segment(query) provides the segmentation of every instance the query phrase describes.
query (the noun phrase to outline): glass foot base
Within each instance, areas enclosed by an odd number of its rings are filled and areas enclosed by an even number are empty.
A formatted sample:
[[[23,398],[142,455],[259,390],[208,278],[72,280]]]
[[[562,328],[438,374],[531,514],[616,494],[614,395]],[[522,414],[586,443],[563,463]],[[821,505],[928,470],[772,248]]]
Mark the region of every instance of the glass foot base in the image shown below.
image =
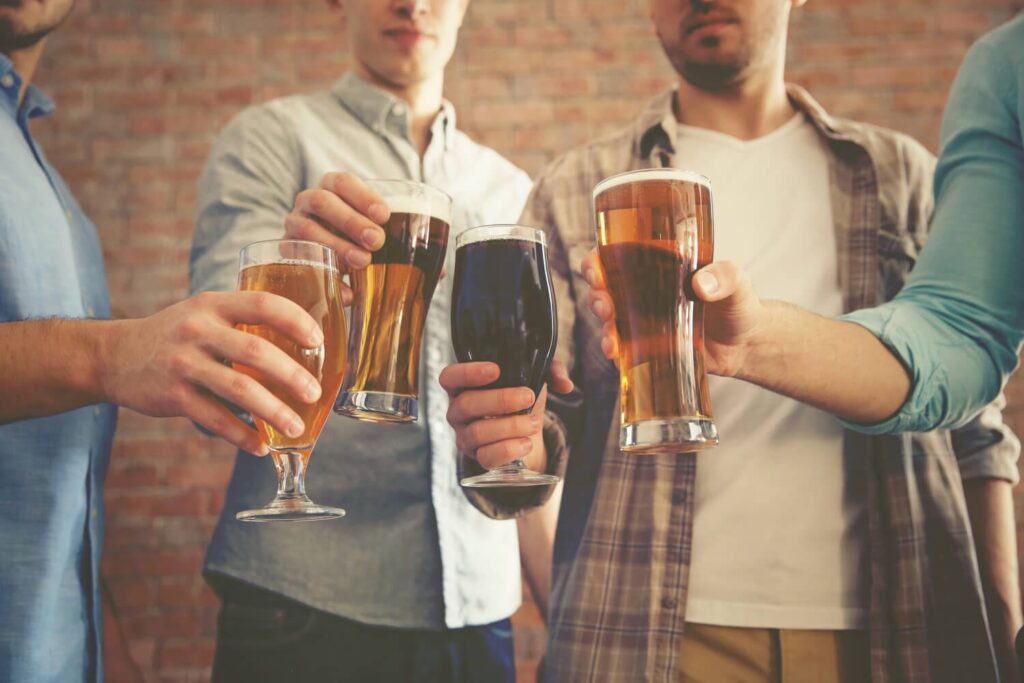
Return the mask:
[[[624,425],[620,431],[620,450],[629,453],[669,453],[692,452],[708,449],[718,445],[719,441],[716,427],[713,421],[707,418],[681,418],[677,419],[648,420]]]
[[[258,522],[285,521],[312,521],[342,518],[347,512],[343,509],[315,504],[306,496],[287,499],[275,498],[270,504],[262,508],[242,511],[236,514],[236,519],[241,521]]]
[[[492,487],[496,488],[546,486],[557,484],[561,479],[556,476],[536,472],[524,467],[509,464],[475,476],[463,478],[460,482],[462,486],[472,488],[485,488]]]
[[[393,422],[404,423],[417,421],[418,415],[417,399],[412,396],[380,392],[353,392],[341,391],[333,409],[339,414],[370,422]]]

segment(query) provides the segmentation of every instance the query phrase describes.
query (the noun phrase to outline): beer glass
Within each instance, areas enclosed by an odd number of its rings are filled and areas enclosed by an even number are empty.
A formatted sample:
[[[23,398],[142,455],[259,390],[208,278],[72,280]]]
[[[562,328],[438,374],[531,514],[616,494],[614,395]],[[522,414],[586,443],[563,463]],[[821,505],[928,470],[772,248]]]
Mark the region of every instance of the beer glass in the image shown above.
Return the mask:
[[[383,197],[392,213],[384,226],[385,240],[383,247],[372,254],[372,261],[366,269],[352,271],[350,275],[354,296],[349,343],[349,364],[335,411],[341,414],[373,422],[414,422],[417,418],[417,406],[420,350],[428,308],[444,265],[451,215],[452,200],[445,193],[423,184],[402,180],[368,180],[367,185]]]
[[[247,521],[295,521],[339,518],[346,513],[343,509],[317,505],[305,494],[305,475],[311,453],[329,414],[340,387],[346,364],[345,342],[346,330],[340,274],[332,250],[317,243],[293,240],[273,240],[250,244],[241,250],[238,289],[244,291],[267,291],[291,300],[306,310],[321,327],[325,341],[319,348],[303,348],[282,333],[263,325],[238,325],[240,329],[272,342],[300,364],[318,380],[322,389],[321,397],[313,404],[304,403],[256,370],[234,362],[235,368],[258,381],[295,411],[304,422],[305,430],[301,436],[293,438],[279,432],[271,425],[258,418],[254,418],[258,431],[269,446],[278,477],[276,497],[263,508],[238,512],[237,519]]]
[[[713,260],[713,220],[711,188],[708,179],[699,174],[671,169],[651,169],[623,173],[603,180],[593,189],[599,257],[615,308],[615,325],[619,341],[620,401],[621,418],[620,447],[625,452],[684,452],[705,449],[718,444],[717,430],[713,421],[703,355],[703,303],[692,296],[691,279],[694,272]]]
[[[487,361],[496,363],[500,369],[499,378],[485,388],[529,387],[538,397],[545,382],[557,343],[557,318],[547,260],[545,233],[529,227],[514,225],[493,225],[471,228],[457,237],[452,306],[452,336],[456,357],[460,362]],[[462,479],[461,485],[471,487],[502,487],[548,485],[559,482],[558,477],[529,470],[521,460],[514,461],[479,475]]]

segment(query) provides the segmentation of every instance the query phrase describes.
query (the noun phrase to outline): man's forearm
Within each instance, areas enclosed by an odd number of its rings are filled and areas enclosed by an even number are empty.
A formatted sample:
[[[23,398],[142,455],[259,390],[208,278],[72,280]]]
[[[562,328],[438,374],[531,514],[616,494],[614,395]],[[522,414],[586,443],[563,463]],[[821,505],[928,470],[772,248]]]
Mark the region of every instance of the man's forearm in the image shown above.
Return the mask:
[[[911,387],[908,372],[890,350],[869,331],[855,324],[821,317],[794,306],[778,302],[764,302],[770,313],[763,328],[756,333],[748,345],[744,360],[737,377],[834,414],[848,421],[869,424],[883,421],[898,412],[908,396]]]
[[[55,414],[104,400],[99,363],[103,357],[107,337],[117,323],[106,321],[62,320],[50,319],[0,324],[0,370],[4,391],[0,392],[0,424]]]
[[[1011,483],[996,479],[975,479],[964,482],[965,494],[993,638],[1004,680],[1016,680],[1016,664],[1014,652],[1014,639],[1022,624],[1021,601],[1019,585],[1015,518]]]
[[[543,505],[522,515],[517,521],[520,552],[524,576],[540,612],[546,618],[549,599],[551,580],[553,546],[562,492],[562,485],[558,484],[551,496]]]

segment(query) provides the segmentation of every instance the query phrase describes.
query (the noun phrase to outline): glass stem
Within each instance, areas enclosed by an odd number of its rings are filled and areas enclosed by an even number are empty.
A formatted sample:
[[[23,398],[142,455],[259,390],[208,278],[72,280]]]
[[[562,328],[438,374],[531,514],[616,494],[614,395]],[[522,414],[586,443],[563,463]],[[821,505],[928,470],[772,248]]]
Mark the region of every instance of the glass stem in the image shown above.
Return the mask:
[[[278,477],[277,499],[306,499],[304,476],[306,469],[307,459],[304,454],[294,451],[290,451],[283,453],[274,453],[274,459]]]
[[[516,459],[498,467],[490,471],[510,474],[518,474],[528,469],[522,459]]]

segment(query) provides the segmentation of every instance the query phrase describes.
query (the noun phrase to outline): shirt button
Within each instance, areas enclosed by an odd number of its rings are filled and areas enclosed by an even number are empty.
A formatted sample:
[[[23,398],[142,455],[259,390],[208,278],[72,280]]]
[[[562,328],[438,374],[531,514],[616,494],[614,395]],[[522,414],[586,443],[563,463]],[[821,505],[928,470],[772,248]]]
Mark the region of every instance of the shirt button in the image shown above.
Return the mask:
[[[101,413],[102,412],[100,407],[99,406],[95,406],[93,412],[95,417],[100,417]]]
[[[6,88],[11,88],[14,84],[14,77],[9,73],[5,73],[0,79],[0,85]]]
[[[71,221],[73,217],[73,212],[69,209],[65,211],[66,220]]]
[[[661,600],[661,607],[666,610],[672,610],[676,609],[677,604],[677,600],[667,597],[666,597]]]
[[[95,315],[94,307],[87,305],[85,309],[87,316],[91,318],[96,316]]]

